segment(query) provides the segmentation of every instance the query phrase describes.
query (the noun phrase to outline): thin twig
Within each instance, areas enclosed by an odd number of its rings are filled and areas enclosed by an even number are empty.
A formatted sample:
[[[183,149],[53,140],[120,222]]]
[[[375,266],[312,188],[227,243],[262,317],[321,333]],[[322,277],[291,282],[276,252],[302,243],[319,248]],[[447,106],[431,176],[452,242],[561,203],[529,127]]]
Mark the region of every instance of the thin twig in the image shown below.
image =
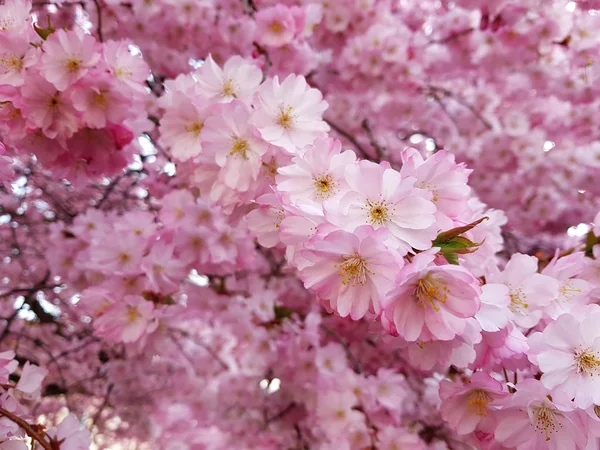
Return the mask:
[[[289,413],[292,409],[296,407],[296,402],[292,402],[289,404],[282,410],[273,416],[265,420],[264,429],[266,429],[270,423],[280,419]]]
[[[387,148],[379,143],[375,137],[373,130],[370,123],[368,119],[364,119],[361,125],[366,132],[369,139],[371,145],[375,150],[379,160],[375,162],[380,162],[383,158],[387,150]]]
[[[98,38],[100,42],[103,42],[102,21],[102,12],[100,2],[100,0],[93,0],[96,8],[98,20],[97,29]]]
[[[344,339],[331,329],[325,325],[321,324],[320,327],[325,331],[341,345],[345,350],[348,358],[352,363],[354,367],[354,371],[360,374],[364,374],[364,369],[361,364],[352,352],[348,343]]]
[[[330,120],[324,118],[323,120],[335,131],[340,135],[348,140],[362,155],[363,159],[370,159],[371,157],[364,147],[350,134]]]
[[[114,388],[114,384],[110,383],[107,388],[103,403],[102,404],[94,416],[92,423],[94,426],[100,418],[101,414],[108,404],[110,395],[112,391]]]
[[[440,44],[447,43],[460,38],[469,34],[476,30],[474,29],[476,28],[470,28],[454,33],[453,33],[448,36],[444,38],[438,39],[436,39],[429,41],[427,45],[436,44]]]

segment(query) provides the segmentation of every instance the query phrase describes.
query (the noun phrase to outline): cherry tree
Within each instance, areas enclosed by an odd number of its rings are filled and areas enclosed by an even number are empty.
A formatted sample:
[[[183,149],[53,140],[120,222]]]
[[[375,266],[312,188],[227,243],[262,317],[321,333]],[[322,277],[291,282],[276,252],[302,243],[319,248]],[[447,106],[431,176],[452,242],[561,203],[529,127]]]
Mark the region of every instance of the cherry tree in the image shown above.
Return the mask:
[[[592,0],[285,0],[2,0],[0,8],[0,450],[81,450],[85,449],[248,450],[598,450],[600,446],[600,162],[598,59],[600,55],[600,2]]]

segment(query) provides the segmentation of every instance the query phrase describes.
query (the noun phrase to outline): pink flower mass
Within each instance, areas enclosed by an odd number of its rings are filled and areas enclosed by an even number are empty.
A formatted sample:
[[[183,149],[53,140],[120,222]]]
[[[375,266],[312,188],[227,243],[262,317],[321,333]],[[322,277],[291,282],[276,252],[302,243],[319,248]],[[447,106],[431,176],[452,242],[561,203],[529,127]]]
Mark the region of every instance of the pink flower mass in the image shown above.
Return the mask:
[[[600,450],[600,182],[599,0],[433,0],[409,1],[371,0],[132,0],[0,0],[0,443],[1,450]]]

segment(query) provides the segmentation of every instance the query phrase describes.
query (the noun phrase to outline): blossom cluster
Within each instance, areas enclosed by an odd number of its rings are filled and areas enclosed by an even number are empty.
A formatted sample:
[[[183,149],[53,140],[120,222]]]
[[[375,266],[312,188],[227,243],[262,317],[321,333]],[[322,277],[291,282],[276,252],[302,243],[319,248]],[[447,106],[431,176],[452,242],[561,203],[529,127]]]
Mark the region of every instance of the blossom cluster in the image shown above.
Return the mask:
[[[597,139],[593,131],[598,103],[594,81],[599,35],[594,30],[598,17],[596,1],[455,1],[392,2],[387,0],[271,1],[88,0],[58,3],[5,0],[0,7],[0,296],[5,313],[0,316],[0,449],[84,450],[91,447],[184,450],[258,449],[415,450],[592,450],[600,447],[600,228]]]
[[[117,174],[132,160],[136,149],[130,145],[135,135],[153,128],[145,114],[146,89],[145,82],[150,73],[142,58],[133,54],[131,44],[126,41],[109,41],[101,43],[78,27],[72,30],[48,28],[40,28],[39,23],[32,26],[31,3],[18,0],[10,0],[0,6],[0,19],[3,25],[0,35],[0,116],[2,120],[0,130],[5,138],[5,144],[13,155],[34,154],[48,169],[52,169],[58,178],[67,178],[72,183],[80,184]]]

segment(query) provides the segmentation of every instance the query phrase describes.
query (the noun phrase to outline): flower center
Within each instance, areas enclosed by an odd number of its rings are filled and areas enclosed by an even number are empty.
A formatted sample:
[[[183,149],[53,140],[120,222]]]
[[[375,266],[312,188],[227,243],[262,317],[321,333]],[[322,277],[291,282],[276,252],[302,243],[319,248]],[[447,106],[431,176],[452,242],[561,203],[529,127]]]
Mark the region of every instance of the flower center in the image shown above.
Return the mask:
[[[81,67],[81,61],[74,58],[69,58],[66,62],[65,66],[68,72],[74,73],[75,72],[79,71]]]
[[[345,285],[351,281],[353,286],[357,284],[357,283],[363,285],[367,282],[367,273],[375,274],[367,268],[365,260],[360,257],[357,252],[352,255],[344,257],[344,262],[339,265],[338,275],[342,277],[342,283]],[[336,263],[335,267],[337,267]]]
[[[562,425],[556,418],[561,414],[554,409],[546,405],[533,408],[534,422],[534,426],[536,431],[544,432],[546,441],[550,441],[550,434],[557,431]]]
[[[584,373],[587,375],[594,376],[594,374],[600,374],[600,359],[598,353],[593,351],[589,348],[581,351],[576,351],[575,356],[575,364],[577,373]]]
[[[389,221],[390,211],[389,207],[385,201],[380,201],[376,202],[368,199],[366,203],[366,208],[368,208],[368,222],[373,225],[385,225]]]
[[[278,34],[282,33],[284,30],[284,28],[281,23],[275,21],[270,24],[269,28],[273,33]]]
[[[517,313],[524,314],[526,309],[530,308],[526,301],[526,297],[524,293],[521,288],[515,290],[511,289],[510,294],[511,304],[510,302],[509,308],[513,313]]]
[[[488,403],[492,402],[492,399],[488,392],[481,389],[474,389],[468,396],[467,406],[479,416],[487,416],[487,409]]]
[[[1,58],[0,60],[0,64],[7,70],[12,70],[18,72],[22,71],[23,67],[24,67],[23,58],[20,58],[16,56],[10,56],[12,57]]]
[[[313,178],[313,182],[316,190],[316,195],[318,199],[325,199],[329,197],[333,194],[333,190],[335,186],[335,183],[332,177],[328,174],[324,174]]]
[[[578,289],[573,286],[573,282],[570,280],[565,281],[560,287],[560,292],[563,301],[568,301],[570,300],[577,295],[582,292],[581,289]]]
[[[127,306],[127,320],[129,323],[133,323],[138,320],[137,319],[141,317],[137,309],[131,306]]]
[[[221,94],[222,97],[236,97],[236,93],[233,84],[233,80],[230,78],[224,82]]]
[[[105,110],[108,104],[107,99],[105,93],[101,91],[101,92],[93,94],[93,99],[96,105]]]
[[[419,307],[425,308],[429,304],[436,313],[440,310],[439,305],[435,302],[444,303],[447,301],[450,290],[447,286],[432,277],[431,273],[428,273],[425,277],[421,278],[418,282],[414,292],[414,297],[417,299]]]
[[[293,108],[291,106],[286,108],[281,107],[277,119],[277,123],[283,128],[287,130],[291,129],[292,125],[293,125],[294,117],[292,113]]]
[[[59,99],[59,95],[57,94],[49,98],[48,104],[50,108],[54,109],[58,108],[60,102]]]
[[[204,125],[203,122],[194,122],[189,125],[185,127],[185,131],[189,133],[192,133],[195,137],[199,137]]]
[[[248,159],[247,152],[249,149],[249,145],[246,140],[239,137],[235,137],[233,141],[232,149],[229,154],[234,157],[240,157],[247,160]]]

